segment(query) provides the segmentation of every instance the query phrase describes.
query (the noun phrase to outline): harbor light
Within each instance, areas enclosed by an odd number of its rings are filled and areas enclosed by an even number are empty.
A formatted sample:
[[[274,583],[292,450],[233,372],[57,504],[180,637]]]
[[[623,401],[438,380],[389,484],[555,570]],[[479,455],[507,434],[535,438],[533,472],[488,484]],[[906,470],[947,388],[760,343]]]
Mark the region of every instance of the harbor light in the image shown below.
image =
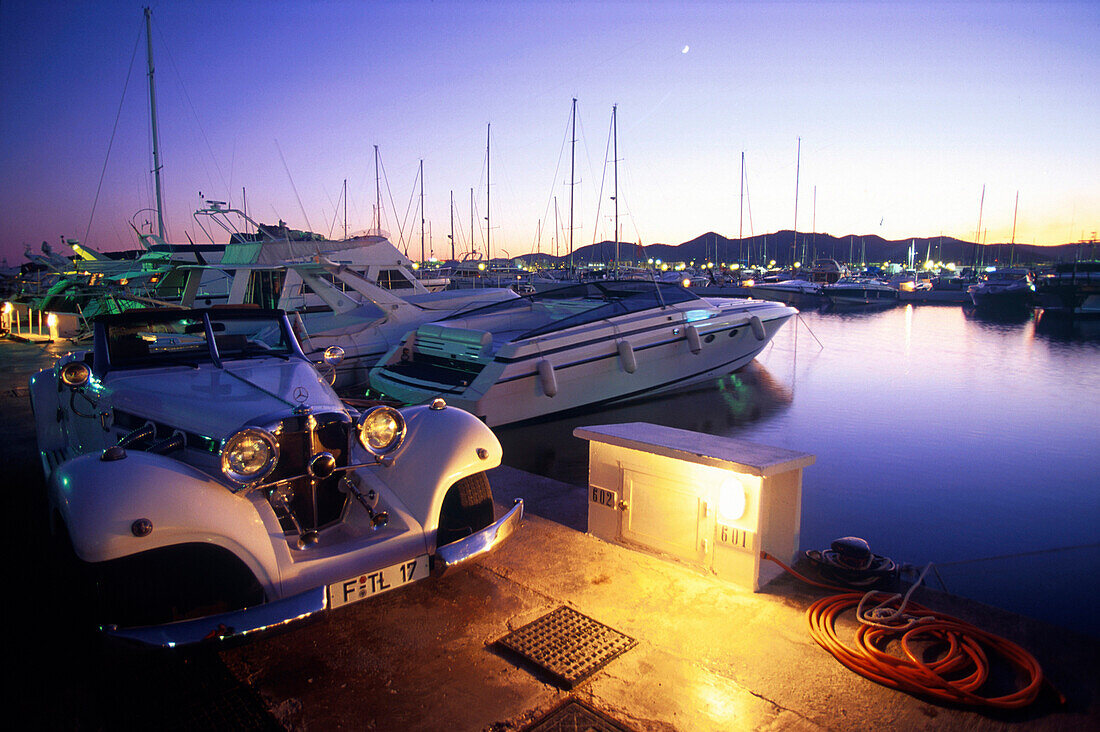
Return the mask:
[[[801,262],[799,261],[795,261],[793,266],[794,266],[795,269],[797,269],[801,267]]]
[[[49,333],[49,337],[51,341],[55,341],[59,340],[59,331],[58,329],[59,319],[56,313],[50,312],[47,316],[46,320]]]
[[[792,562],[799,547],[802,469],[816,462],[811,454],[645,423],[628,423],[575,428],[574,436],[589,440],[588,532],[598,538],[677,559],[755,591],[783,572],[776,564],[762,560],[761,551]]]
[[[413,262],[411,266],[412,270],[418,270],[420,266],[418,262]]]
[[[482,262],[478,264],[478,269],[479,271],[483,271],[487,268],[484,262]]]

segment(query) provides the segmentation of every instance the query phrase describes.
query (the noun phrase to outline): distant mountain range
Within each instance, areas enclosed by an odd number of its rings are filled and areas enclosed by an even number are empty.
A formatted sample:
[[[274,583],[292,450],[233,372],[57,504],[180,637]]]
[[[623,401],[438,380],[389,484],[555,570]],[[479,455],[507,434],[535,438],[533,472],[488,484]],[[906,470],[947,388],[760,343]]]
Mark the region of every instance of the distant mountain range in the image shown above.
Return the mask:
[[[624,242],[619,243],[619,256],[622,261],[644,263],[651,259],[672,262],[763,264],[774,260],[778,266],[788,266],[796,262],[811,262],[815,259],[828,258],[848,263],[871,262],[908,263],[910,246],[915,250],[914,262],[922,263],[926,260],[985,265],[1007,265],[1010,259],[1017,264],[1034,264],[1097,258],[1096,242],[1050,246],[1002,243],[982,245],[949,237],[921,237],[890,241],[878,236],[847,235],[838,237],[827,234],[798,232],[796,240],[794,231],[783,230],[774,233],[733,240],[711,231],[679,245],[655,244],[645,246]],[[573,256],[574,264],[609,262],[615,260],[615,242],[605,241],[575,249]],[[524,261],[551,266],[568,263],[568,255],[556,257],[546,254],[532,254],[521,257]]]

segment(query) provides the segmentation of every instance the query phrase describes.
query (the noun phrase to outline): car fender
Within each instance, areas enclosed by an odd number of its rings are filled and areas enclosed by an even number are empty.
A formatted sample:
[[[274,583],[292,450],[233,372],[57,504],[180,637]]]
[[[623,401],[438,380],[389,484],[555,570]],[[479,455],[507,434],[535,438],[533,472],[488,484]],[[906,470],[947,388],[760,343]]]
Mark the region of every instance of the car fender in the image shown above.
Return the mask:
[[[436,410],[428,405],[401,409],[406,421],[407,432],[402,445],[392,457],[387,456],[377,467],[371,469],[372,478],[382,481],[430,535],[437,529],[441,506],[448,489],[459,479],[499,466],[502,458],[502,447],[493,432],[481,421],[468,412],[451,406]],[[361,462],[368,462],[372,457],[357,443],[355,458]]]
[[[58,417],[60,401],[56,378],[51,368],[39,371],[31,376],[29,382],[29,391],[35,422],[36,435],[39,451],[59,451],[64,449],[66,444],[65,435],[62,422]]]
[[[187,543],[211,543],[227,549],[243,561],[270,594],[278,587],[279,575],[277,561],[263,511],[271,512],[270,523],[277,527],[277,520],[263,497],[232,493],[225,485],[190,466],[162,455],[132,450],[119,459],[105,460],[97,453],[77,457],[59,466],[51,475],[48,487],[50,504],[58,512],[67,529],[77,556],[87,562],[102,562],[161,547]],[[139,521],[152,528],[144,536]]]

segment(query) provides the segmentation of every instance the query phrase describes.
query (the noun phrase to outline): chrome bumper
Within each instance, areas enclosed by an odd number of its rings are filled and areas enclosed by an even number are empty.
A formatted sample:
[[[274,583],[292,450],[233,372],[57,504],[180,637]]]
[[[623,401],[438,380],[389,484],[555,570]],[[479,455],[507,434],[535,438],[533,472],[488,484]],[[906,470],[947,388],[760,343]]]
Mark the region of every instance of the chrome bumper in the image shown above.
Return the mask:
[[[523,516],[524,509],[522,499],[516,499],[513,507],[499,520],[483,529],[465,538],[437,548],[433,565],[433,574],[437,576],[445,574],[452,568],[491,551],[513,534],[519,526]]]
[[[101,629],[110,637],[136,642],[143,645],[170,648],[238,637],[280,626],[308,617],[327,608],[327,588],[323,586],[311,589],[294,596],[231,612],[159,625],[127,628],[107,625]]]
[[[320,586],[294,596],[231,612],[194,619],[153,626],[122,628],[115,626],[106,626],[101,629],[109,637],[153,647],[171,648],[240,637],[274,628],[307,618],[328,608],[327,587]],[[468,537],[439,548],[434,558],[432,575],[441,576],[452,568],[491,551],[515,532],[523,518],[523,500],[517,499],[514,506],[500,520]]]

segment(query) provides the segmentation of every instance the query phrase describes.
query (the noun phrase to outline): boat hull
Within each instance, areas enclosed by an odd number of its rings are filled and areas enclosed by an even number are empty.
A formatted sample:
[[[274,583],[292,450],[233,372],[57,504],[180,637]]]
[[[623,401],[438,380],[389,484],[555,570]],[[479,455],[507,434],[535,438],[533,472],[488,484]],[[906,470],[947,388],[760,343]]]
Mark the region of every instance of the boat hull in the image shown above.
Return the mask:
[[[371,374],[371,386],[403,402],[416,403],[442,396],[449,404],[470,411],[491,426],[520,422],[592,405],[621,401],[680,388],[741,368],[755,358],[787,320],[798,311],[773,303],[749,303],[737,301],[742,307],[724,307],[717,316],[688,323],[680,312],[661,310],[623,321],[600,321],[550,337],[529,339],[501,346],[489,363],[467,381],[453,373],[447,384],[434,369],[418,370],[415,363],[403,363],[393,352]]]

